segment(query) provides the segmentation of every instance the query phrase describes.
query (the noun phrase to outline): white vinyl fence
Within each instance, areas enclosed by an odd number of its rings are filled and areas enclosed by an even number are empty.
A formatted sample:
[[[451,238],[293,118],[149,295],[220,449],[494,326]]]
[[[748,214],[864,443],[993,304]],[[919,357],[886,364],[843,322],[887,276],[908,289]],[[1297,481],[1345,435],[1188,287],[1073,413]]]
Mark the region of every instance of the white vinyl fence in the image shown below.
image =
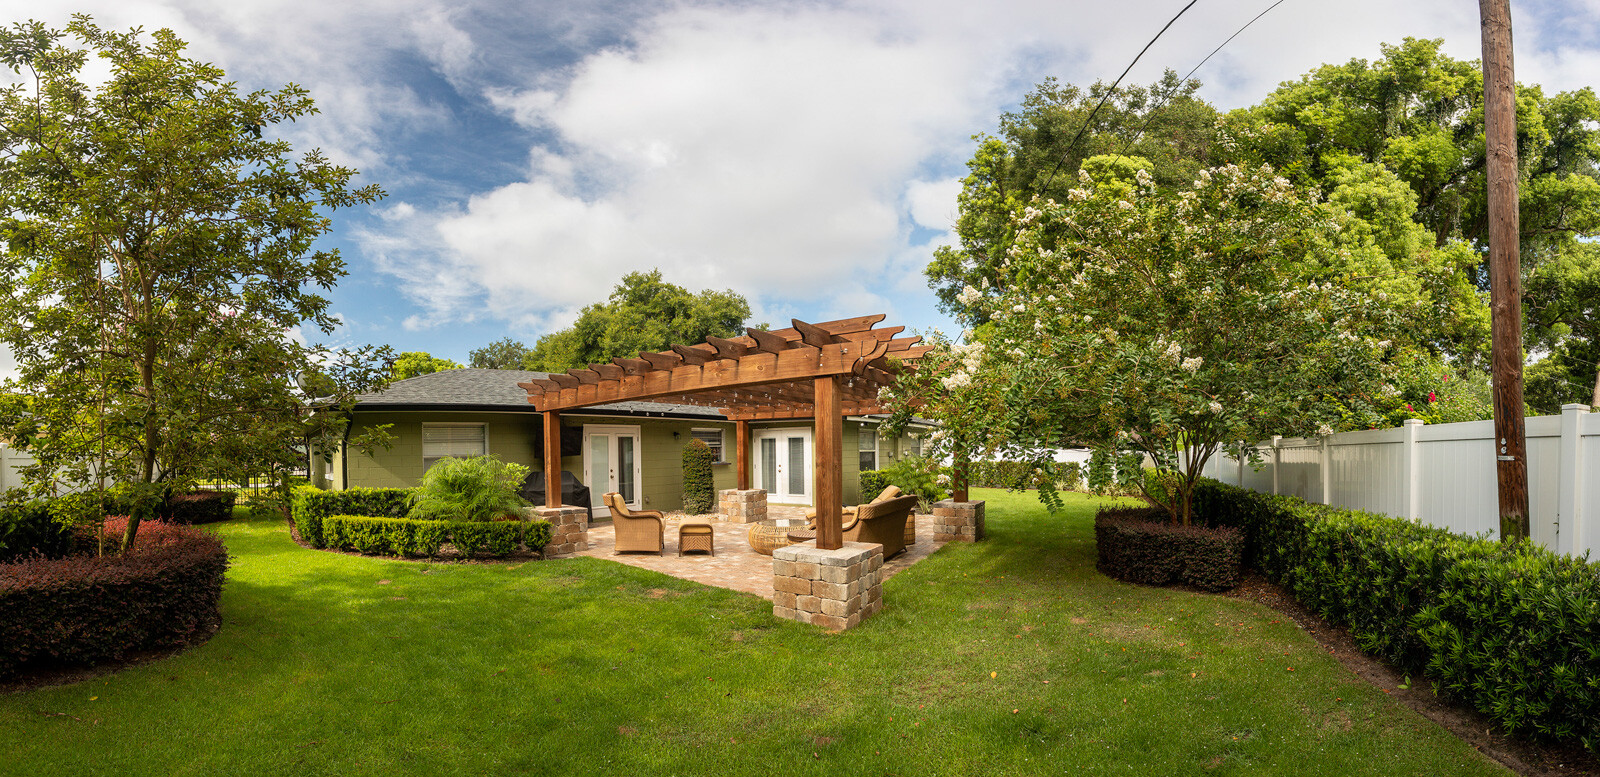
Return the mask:
[[[1263,460],[1257,468],[1219,452],[1205,467],[1205,476],[1260,492],[1291,495],[1313,502],[1413,519],[1461,533],[1499,535],[1495,440],[1492,420],[1427,426],[1414,418],[1398,428],[1342,433],[1320,438],[1275,438],[1257,446]],[[1591,551],[1600,558],[1600,413],[1590,414],[1586,405],[1565,405],[1561,415],[1526,418],[1528,484],[1531,538],[1557,552],[1579,556]]]
[[[31,456],[17,451],[8,445],[0,444],[0,492],[13,488],[23,487],[23,481],[18,468],[33,464],[34,460]]]

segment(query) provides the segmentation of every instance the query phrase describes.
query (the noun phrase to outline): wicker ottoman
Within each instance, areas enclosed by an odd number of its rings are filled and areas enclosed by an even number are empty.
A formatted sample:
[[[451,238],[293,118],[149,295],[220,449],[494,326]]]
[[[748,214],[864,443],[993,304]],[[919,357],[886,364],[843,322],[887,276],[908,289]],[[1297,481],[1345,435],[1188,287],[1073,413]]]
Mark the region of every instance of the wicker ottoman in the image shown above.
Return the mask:
[[[679,557],[686,551],[705,551],[715,557],[714,542],[714,530],[710,520],[702,518],[685,518],[679,527]]]

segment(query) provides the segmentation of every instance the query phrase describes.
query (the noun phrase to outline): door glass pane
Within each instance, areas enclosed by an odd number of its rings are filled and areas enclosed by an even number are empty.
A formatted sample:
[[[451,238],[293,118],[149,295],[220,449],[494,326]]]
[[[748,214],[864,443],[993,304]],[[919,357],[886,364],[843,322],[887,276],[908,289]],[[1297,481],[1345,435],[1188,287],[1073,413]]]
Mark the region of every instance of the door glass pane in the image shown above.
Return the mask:
[[[770,491],[775,491],[777,487],[777,443],[775,439],[768,438],[759,440],[761,476],[760,485]]]
[[[601,499],[604,493],[611,490],[609,474],[610,469],[609,436],[596,434],[590,437],[590,469],[588,483],[591,490],[591,496],[596,506],[603,505]]]
[[[636,502],[634,476],[634,452],[635,438],[630,435],[616,437],[618,448],[617,474],[618,490],[625,502],[632,503]]]
[[[805,476],[806,472],[805,463],[805,438],[792,437],[787,439],[788,445],[788,471],[787,475],[788,485],[788,495],[802,495],[806,493],[805,484]]]

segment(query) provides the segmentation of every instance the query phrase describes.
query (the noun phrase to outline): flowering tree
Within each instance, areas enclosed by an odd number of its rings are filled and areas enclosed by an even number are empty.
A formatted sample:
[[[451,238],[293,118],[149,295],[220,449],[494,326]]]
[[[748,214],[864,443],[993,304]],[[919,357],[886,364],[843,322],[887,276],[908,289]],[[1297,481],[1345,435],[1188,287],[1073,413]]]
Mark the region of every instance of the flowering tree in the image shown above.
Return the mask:
[[[1383,368],[1378,358],[1391,343],[1378,340],[1394,310],[1338,284],[1307,282],[1327,265],[1338,223],[1328,209],[1269,170],[1229,166],[1201,171],[1192,184],[1160,194],[1142,169],[1130,181],[1111,177],[1097,182],[1085,171],[1065,202],[1037,201],[1012,216],[1017,238],[1004,259],[1015,282],[996,297],[964,288],[964,303],[985,306],[988,323],[972,335],[982,346],[948,346],[924,359],[897,396],[925,395],[920,413],[942,420],[949,436],[980,451],[1039,463],[1065,444],[1087,444],[1119,455],[1141,452],[1163,476],[1164,487],[1146,490],[1146,498],[1166,508],[1175,522],[1190,523],[1193,486],[1207,460],[1226,444],[1287,431],[1332,433],[1329,396],[1369,395]],[[1049,468],[1041,468],[1041,493],[1048,503],[1058,503]]]

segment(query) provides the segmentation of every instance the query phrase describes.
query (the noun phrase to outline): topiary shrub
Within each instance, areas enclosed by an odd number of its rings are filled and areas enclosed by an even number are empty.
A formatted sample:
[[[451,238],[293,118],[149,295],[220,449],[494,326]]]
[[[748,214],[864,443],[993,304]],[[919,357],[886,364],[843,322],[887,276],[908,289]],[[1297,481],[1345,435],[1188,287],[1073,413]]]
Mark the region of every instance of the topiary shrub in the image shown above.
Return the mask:
[[[1363,649],[1412,674],[1425,674],[1443,691],[1472,705],[1510,734],[1575,741],[1592,752],[1600,752],[1600,594],[1600,564],[1554,553],[1526,541],[1508,543],[1464,536],[1393,517],[1313,505],[1291,497],[1264,495],[1203,479],[1195,491],[1196,516],[1245,528],[1252,566],[1293,593],[1301,603],[1334,623],[1346,625]]]
[[[712,475],[713,453],[702,440],[692,439],[683,447],[682,459],[683,494],[682,499],[684,512],[691,515],[711,513],[715,506],[715,494]]]
[[[195,528],[147,520],[141,527],[133,548],[123,555],[78,555],[55,559],[37,558],[0,564],[0,677],[11,675],[31,664],[93,662],[119,658],[131,652],[180,646],[204,637],[220,620],[218,605],[228,561],[223,544],[215,537]],[[114,541],[120,540],[127,519],[111,519],[104,523],[104,533]]]
[[[1237,586],[1241,578],[1245,544],[1243,532],[1233,527],[1182,526],[1166,523],[1167,512],[1160,508],[1103,508],[1097,513],[1095,524],[1098,569],[1107,576],[1130,582],[1158,586],[1179,583],[1210,591],[1225,591]]]
[[[418,519],[460,521],[490,521],[507,517],[518,517],[521,509],[531,505],[519,495],[519,489],[531,470],[527,466],[504,462],[490,455],[466,458],[443,458],[430,467],[424,475],[420,485],[411,496],[407,517]]]

